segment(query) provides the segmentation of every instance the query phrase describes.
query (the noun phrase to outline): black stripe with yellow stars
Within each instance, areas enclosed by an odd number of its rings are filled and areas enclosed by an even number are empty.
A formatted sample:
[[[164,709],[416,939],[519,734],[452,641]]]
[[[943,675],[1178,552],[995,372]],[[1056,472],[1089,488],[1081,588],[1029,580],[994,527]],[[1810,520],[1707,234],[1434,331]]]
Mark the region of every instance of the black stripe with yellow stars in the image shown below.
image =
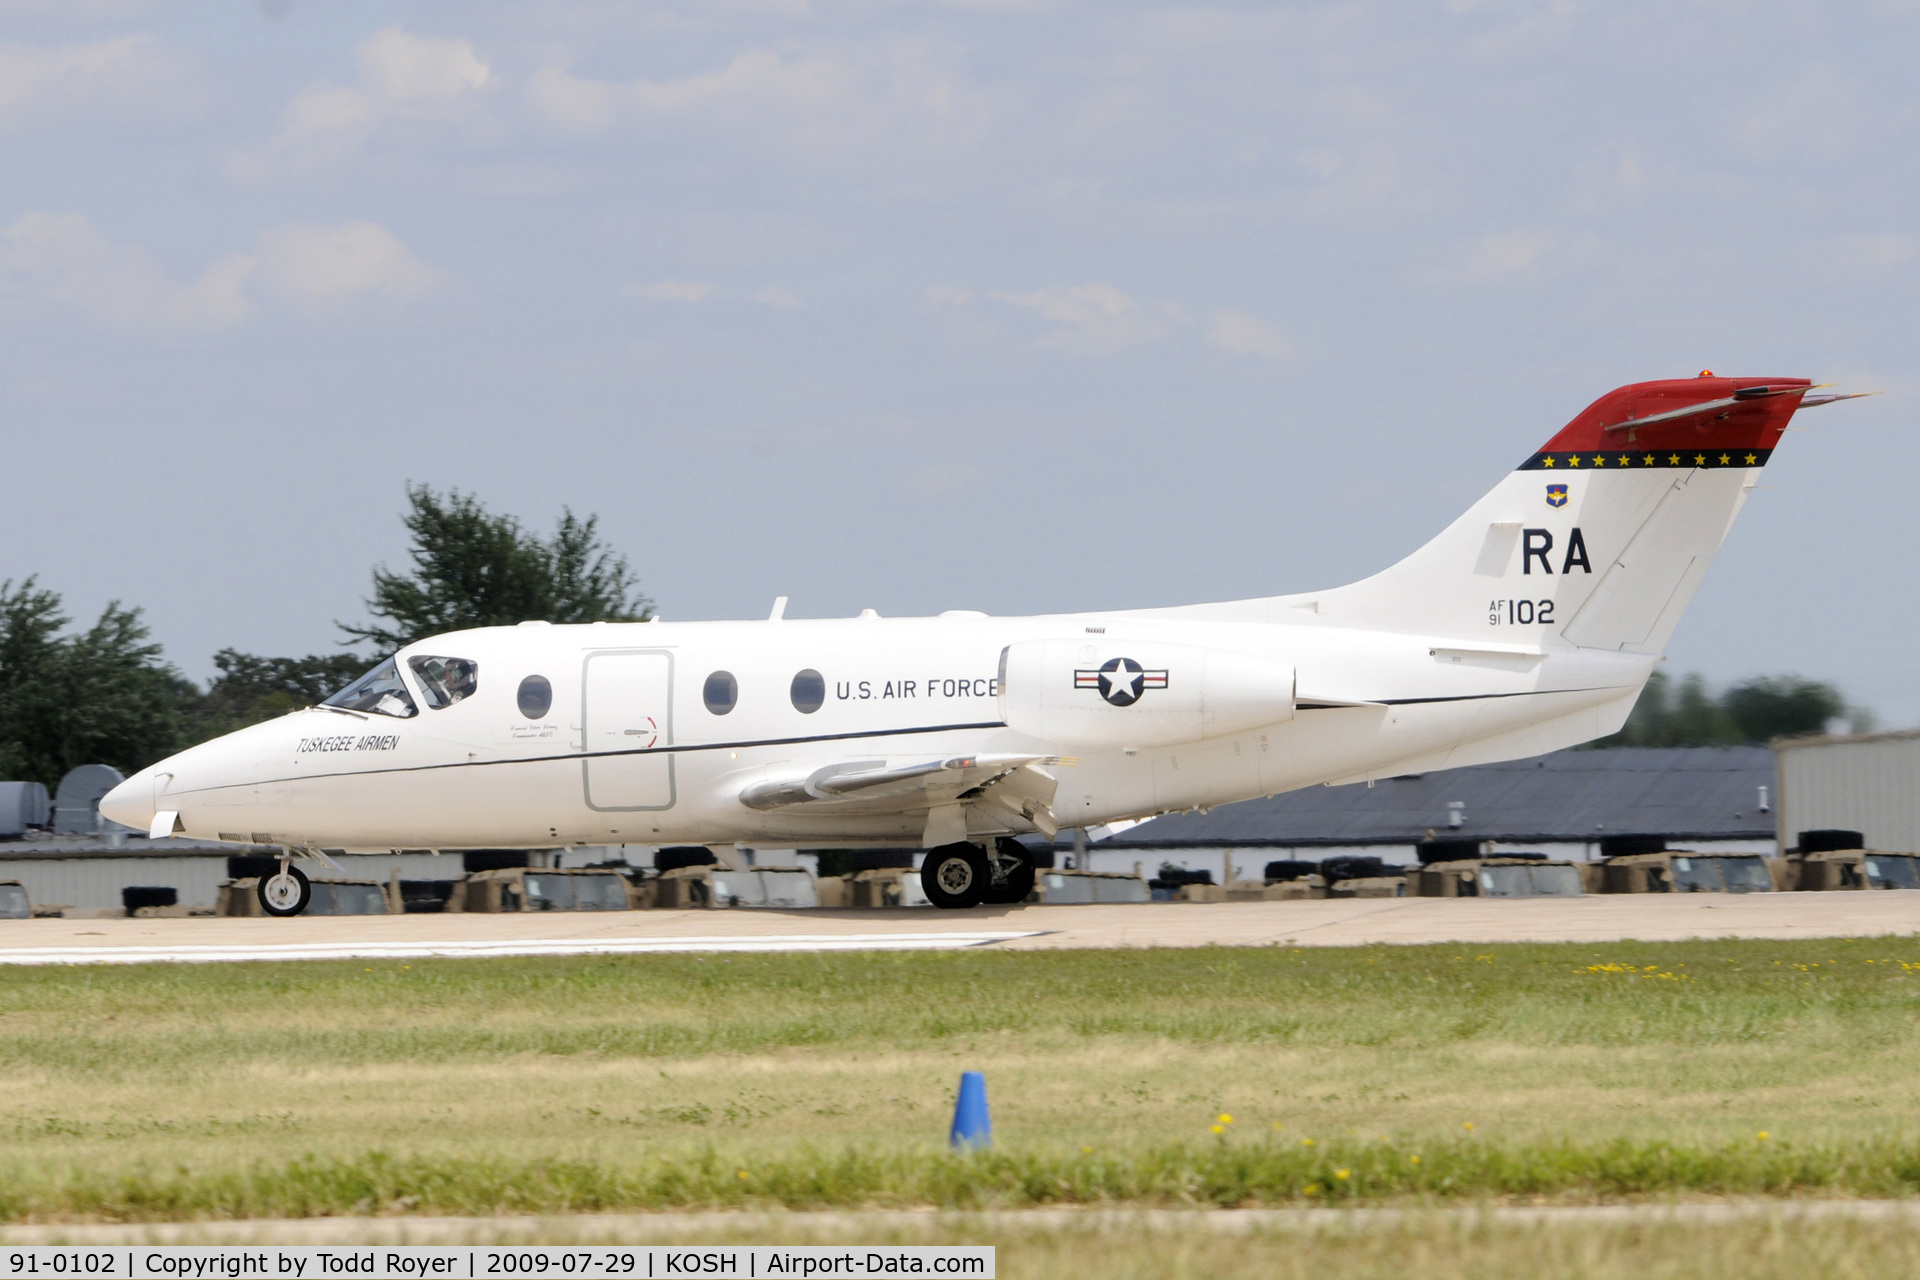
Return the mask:
[[[1538,452],[1523,463],[1519,470],[1569,472],[1638,469],[1738,469],[1764,466],[1770,457],[1772,449],[1753,447],[1679,450],[1597,450],[1577,452]]]

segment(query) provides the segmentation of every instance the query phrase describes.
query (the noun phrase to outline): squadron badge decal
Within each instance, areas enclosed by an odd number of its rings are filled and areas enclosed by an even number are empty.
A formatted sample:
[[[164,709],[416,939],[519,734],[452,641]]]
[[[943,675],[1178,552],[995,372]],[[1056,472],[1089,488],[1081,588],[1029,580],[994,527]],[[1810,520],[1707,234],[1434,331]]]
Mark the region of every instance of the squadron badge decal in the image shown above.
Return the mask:
[[[1146,689],[1165,689],[1169,683],[1167,669],[1149,670],[1131,658],[1112,658],[1097,669],[1076,669],[1075,674],[1075,689],[1097,689],[1103,698],[1114,706],[1125,707],[1137,702]]]
[[[1546,488],[1546,502],[1550,507],[1559,508],[1565,506],[1568,500],[1568,486],[1564,484],[1549,484]]]

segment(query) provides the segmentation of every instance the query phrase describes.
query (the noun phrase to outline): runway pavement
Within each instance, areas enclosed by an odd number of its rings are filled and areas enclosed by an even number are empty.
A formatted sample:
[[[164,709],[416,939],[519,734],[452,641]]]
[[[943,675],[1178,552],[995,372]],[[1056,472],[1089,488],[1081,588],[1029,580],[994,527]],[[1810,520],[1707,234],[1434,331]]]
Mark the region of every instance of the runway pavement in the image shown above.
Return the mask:
[[[490,915],[471,914],[343,917],[0,920],[0,964],[564,954],[682,951],[1124,947],[1232,945],[1346,946],[1388,944],[1646,940],[1731,937],[1792,939],[1920,934],[1920,892],[1883,891],[1733,895],[1610,895],[1563,899],[1362,899],[1244,903],[1029,906],[943,913],[929,908],[855,911],[708,910]]]

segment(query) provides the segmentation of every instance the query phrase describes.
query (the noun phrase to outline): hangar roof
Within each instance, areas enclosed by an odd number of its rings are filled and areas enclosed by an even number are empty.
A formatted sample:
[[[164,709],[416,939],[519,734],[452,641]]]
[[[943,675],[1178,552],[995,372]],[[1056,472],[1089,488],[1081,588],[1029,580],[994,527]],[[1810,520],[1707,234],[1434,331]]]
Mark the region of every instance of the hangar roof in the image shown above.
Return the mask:
[[[1198,812],[1165,815],[1099,842],[1099,847],[1316,846],[1413,843],[1429,835],[1514,842],[1579,842],[1620,835],[1654,835],[1690,839],[1767,839],[1775,835],[1774,814],[1759,809],[1760,787],[1775,784],[1774,753],[1769,747],[1575,749],[1534,758],[1381,780],[1374,785],[1318,786]],[[1450,829],[1448,804],[1464,801],[1464,825]]]

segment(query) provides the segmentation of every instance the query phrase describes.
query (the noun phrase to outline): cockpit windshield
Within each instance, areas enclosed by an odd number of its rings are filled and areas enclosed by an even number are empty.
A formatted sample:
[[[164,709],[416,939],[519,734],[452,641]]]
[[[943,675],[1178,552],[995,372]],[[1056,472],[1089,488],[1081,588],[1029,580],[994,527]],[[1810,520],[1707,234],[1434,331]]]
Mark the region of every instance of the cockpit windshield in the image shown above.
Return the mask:
[[[400,718],[410,718],[417,714],[417,708],[400,676],[394,659],[389,659],[324,701],[321,705],[352,711],[380,714]]]
[[[472,695],[477,689],[477,663],[467,659],[422,655],[409,658],[408,662],[430,709],[441,709]]]

